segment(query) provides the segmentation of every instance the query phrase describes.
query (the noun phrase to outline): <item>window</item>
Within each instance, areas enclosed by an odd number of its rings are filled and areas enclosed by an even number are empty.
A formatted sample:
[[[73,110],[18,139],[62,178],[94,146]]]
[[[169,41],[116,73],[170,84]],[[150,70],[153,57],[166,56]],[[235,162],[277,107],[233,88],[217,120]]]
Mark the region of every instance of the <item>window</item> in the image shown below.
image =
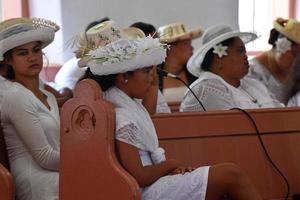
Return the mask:
[[[1,21],[7,19],[17,17],[28,17],[29,15],[28,4],[28,0],[0,0],[0,4],[1,8],[0,14]]]
[[[240,30],[245,31],[249,31],[257,33],[259,37],[257,40],[246,45],[248,51],[250,51],[248,55],[253,55],[261,51],[269,50],[271,46],[268,43],[269,33],[273,26],[272,25],[273,21],[278,17],[289,18],[294,17],[295,10],[294,9],[295,4],[295,0],[263,0],[265,1],[259,0],[239,0],[239,22]]]

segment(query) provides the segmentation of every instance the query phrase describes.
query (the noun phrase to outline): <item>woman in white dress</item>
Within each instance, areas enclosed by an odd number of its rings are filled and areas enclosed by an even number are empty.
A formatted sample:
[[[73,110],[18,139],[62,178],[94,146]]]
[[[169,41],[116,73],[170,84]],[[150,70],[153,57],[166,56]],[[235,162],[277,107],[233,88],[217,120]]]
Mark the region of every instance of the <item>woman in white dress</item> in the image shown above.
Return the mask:
[[[232,164],[222,164],[211,166],[206,166],[193,169],[187,166],[183,166],[177,161],[173,159],[166,159],[164,150],[159,145],[155,129],[151,119],[147,111],[139,99],[143,99],[151,87],[151,82],[154,81],[151,74],[152,66],[162,63],[166,56],[166,46],[161,44],[158,40],[148,36],[146,38],[135,40],[121,38],[106,45],[93,50],[89,54],[89,58],[88,65],[92,74],[99,76],[96,80],[99,84],[104,92],[104,96],[108,101],[112,102],[116,109],[116,139],[117,149],[121,164],[137,181],[141,187],[142,195],[142,199],[157,200],[161,199],[184,200],[188,199],[192,200],[217,199],[227,194],[234,199],[245,200],[256,200],[261,198],[247,177],[241,171],[238,167]]]
[[[269,93],[267,89],[263,84],[256,80],[246,77],[249,66],[244,43],[254,40],[257,36],[252,33],[234,31],[229,27],[225,25],[219,25],[208,28],[202,36],[202,45],[190,59],[187,66],[189,71],[199,78],[189,86],[192,89],[204,106],[205,110],[225,110],[237,107],[245,109],[254,108],[277,107],[283,106],[282,104],[272,97]],[[180,109],[182,111],[202,111],[203,109],[200,104],[190,91],[188,91],[183,98]]]
[[[39,87],[39,74],[43,66],[43,54],[42,49],[48,45],[53,41],[55,32],[60,28],[52,22],[41,19],[13,18],[0,23],[0,47],[0,57],[5,60],[6,64],[11,66],[15,75],[14,81],[4,97],[1,109],[1,120],[8,153],[11,170],[16,184],[16,198],[19,200],[49,200],[58,199],[59,159],[59,141],[60,123],[58,106],[55,97],[50,93]]]
[[[289,19],[277,18],[273,24],[273,28],[270,32],[270,36],[268,42],[272,47],[271,49],[262,53],[258,55],[254,58],[249,61],[250,65],[248,76],[257,80],[264,84],[268,89],[280,102],[284,102],[285,98],[286,91],[286,85],[290,75],[292,69],[292,65],[296,57],[300,52],[300,24],[297,20],[293,19]]]

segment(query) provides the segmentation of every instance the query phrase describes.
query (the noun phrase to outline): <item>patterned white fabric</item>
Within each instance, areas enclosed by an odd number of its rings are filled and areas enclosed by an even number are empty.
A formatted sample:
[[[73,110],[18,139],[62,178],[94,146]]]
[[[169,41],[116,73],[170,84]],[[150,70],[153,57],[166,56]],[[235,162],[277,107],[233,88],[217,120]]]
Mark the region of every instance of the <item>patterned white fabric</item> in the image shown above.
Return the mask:
[[[171,113],[171,111],[163,95],[160,91],[161,90],[158,90],[157,101],[156,112],[159,113]]]
[[[105,93],[105,98],[113,103],[116,108],[116,139],[134,146],[138,148],[141,159],[144,166],[148,165],[152,165],[163,161],[161,155],[164,154],[164,150],[158,147],[158,139],[151,119],[148,113],[139,101],[130,98],[120,90],[116,88],[112,88]],[[189,173],[174,175],[167,175],[160,178],[150,186],[143,188],[141,188],[143,200],[161,200],[165,199],[176,200],[204,200],[205,198],[208,179],[209,166],[201,167]]]
[[[245,109],[256,108],[279,107],[283,106],[280,102],[275,99],[271,97],[267,89],[264,85],[257,81],[253,79],[245,77],[240,82],[240,86],[237,88],[229,84],[225,81],[219,76],[210,72],[205,72],[193,83],[192,83],[190,87],[194,92],[207,110],[225,110],[237,107]],[[189,90],[185,95],[181,104],[180,111],[201,111],[203,110],[199,103],[191,93]]]
[[[1,120],[9,158],[11,170],[16,184],[16,195],[18,200],[49,200],[58,199],[59,159],[59,139],[60,125],[59,112],[55,97],[49,92],[42,90],[47,97],[47,101],[51,109],[50,110],[29,90],[17,83],[13,83],[11,88],[7,92],[3,100],[1,111]]]
[[[288,107],[299,106],[300,106],[300,91],[298,92],[294,95],[294,96],[290,98],[287,104]]]
[[[147,151],[151,153],[151,158],[153,154],[153,156],[157,157],[157,150],[159,147],[158,141],[153,123],[147,111],[144,107],[139,100],[132,99],[122,91],[116,87],[113,87],[104,93],[106,99],[113,103],[116,108],[116,128],[117,132],[116,136],[118,140],[128,143],[144,151]],[[123,128],[127,125],[132,125],[132,131],[124,131],[118,132],[118,130]],[[157,158],[155,159],[163,161],[166,159],[164,153],[159,156],[165,157],[164,158]],[[131,112],[128,111],[131,110]]]
[[[265,86],[273,96],[281,102],[284,102],[285,88],[285,86],[277,80],[276,79],[265,66],[260,63],[256,58],[252,58],[254,59],[249,60],[249,66],[250,64],[249,72],[247,76],[248,77],[255,79],[259,81],[265,85]]]

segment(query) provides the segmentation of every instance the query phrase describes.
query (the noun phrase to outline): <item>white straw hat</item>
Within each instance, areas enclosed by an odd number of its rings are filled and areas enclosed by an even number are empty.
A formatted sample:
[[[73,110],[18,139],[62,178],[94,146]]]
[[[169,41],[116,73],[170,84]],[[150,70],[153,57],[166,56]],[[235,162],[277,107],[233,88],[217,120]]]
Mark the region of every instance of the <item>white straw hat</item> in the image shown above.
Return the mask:
[[[253,33],[249,32],[247,32],[233,31],[229,26],[223,25],[216,25],[218,26],[213,26],[206,29],[201,38],[201,45],[200,47],[193,55],[189,60],[187,64],[187,68],[191,74],[192,73],[195,76],[199,77],[201,72],[203,71],[202,68],[202,63],[207,52],[216,45],[230,38],[236,37],[240,37],[243,42],[247,43],[256,39],[257,35]]]
[[[118,40],[122,38],[128,38],[132,39],[141,38],[145,37],[144,33],[139,29],[137,28],[131,27],[123,29],[120,29],[114,21],[110,20],[108,21],[101,22],[90,28],[86,33],[82,33],[79,37],[77,44],[77,48],[74,52],[76,56],[76,58],[79,58],[78,65],[80,67],[86,67],[89,57],[88,55],[90,51],[94,50],[99,47],[104,46],[108,44]]]
[[[160,64],[165,60],[166,56],[166,49],[167,45],[161,44],[158,38],[153,38],[150,36],[146,36],[148,37],[137,39],[131,39],[123,38],[104,46],[90,52],[89,55],[89,60],[87,64],[93,74],[100,75],[105,75],[121,73],[132,71],[142,68]]]
[[[4,21],[0,23],[0,60],[3,60],[3,55],[8,51],[14,48],[27,43],[35,41],[40,41],[42,44],[42,48],[43,48],[50,44],[54,39],[55,31],[59,30],[59,26],[52,22],[48,20],[37,18],[30,19],[28,18],[13,18]]]

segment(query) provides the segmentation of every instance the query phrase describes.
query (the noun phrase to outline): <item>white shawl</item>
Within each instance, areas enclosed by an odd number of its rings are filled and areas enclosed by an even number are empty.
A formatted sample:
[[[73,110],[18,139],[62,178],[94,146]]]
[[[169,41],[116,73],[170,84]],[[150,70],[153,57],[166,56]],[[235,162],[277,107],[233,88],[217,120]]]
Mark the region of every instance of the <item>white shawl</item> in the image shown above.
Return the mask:
[[[129,96],[122,91],[116,87],[113,87],[104,93],[104,97],[109,101],[112,102],[116,109],[116,139],[121,141],[132,145],[143,151],[150,152],[152,161],[156,164],[165,161],[165,157],[164,150],[159,147],[158,139],[157,137],[155,128],[151,119],[147,111],[144,107],[139,100],[130,98]],[[130,131],[119,131],[124,128],[128,129],[129,126]]]

